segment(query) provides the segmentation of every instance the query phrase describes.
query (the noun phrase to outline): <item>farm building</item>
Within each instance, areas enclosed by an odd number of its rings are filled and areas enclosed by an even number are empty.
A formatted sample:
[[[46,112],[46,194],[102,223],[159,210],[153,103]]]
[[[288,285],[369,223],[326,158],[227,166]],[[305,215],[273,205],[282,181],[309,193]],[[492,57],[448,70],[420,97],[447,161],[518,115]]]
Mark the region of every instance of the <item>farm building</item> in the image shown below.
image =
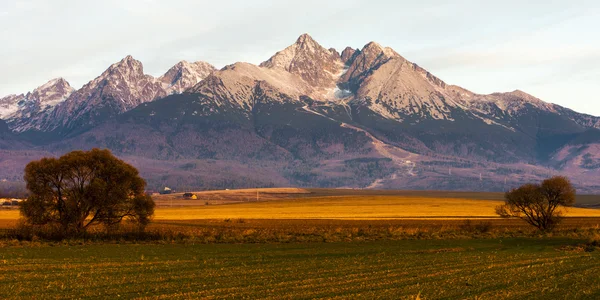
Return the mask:
[[[171,188],[167,187],[163,187],[165,188],[159,193],[162,194],[171,194],[173,192]]]
[[[185,199],[192,200],[197,200],[197,195],[196,195],[192,193],[184,193],[183,196]]]

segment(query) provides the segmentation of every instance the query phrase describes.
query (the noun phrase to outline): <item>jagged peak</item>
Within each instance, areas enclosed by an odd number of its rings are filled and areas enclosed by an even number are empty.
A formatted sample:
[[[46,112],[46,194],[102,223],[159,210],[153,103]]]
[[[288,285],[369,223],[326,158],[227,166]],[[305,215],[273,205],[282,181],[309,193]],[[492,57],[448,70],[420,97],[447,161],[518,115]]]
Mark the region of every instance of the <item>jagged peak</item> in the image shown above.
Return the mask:
[[[128,55],[119,61],[114,63],[99,76],[90,83],[94,83],[105,78],[110,77],[117,76],[119,77],[124,76],[128,78],[143,76],[151,76],[144,74],[143,64],[138,60],[137,60],[130,55]]]
[[[370,50],[372,49],[379,50],[379,51],[383,50],[383,47],[378,43],[374,41],[371,41],[364,46],[362,51]]]
[[[328,49],[330,53],[338,57],[342,56],[340,54],[337,50],[338,49],[336,49],[332,47],[333,48],[330,48]]]
[[[190,62],[186,60],[181,60],[170,68],[169,71],[171,70],[184,69],[195,69],[200,67],[205,68],[216,70],[214,66],[209,63],[202,61]]]
[[[66,88],[71,90],[73,89],[70,85],[68,81],[61,77],[60,77],[49,80],[49,81],[33,90],[34,93],[38,91],[40,91],[55,87],[61,87]]]
[[[363,53],[370,53],[377,54],[382,53],[386,56],[390,58],[395,57],[400,57],[400,55],[391,48],[389,47],[384,47],[378,43],[373,41],[370,42],[364,46],[362,50],[359,50]]]
[[[326,56],[335,56],[336,54],[325,48],[318,43],[308,34],[303,34],[298,38],[296,42],[283,50],[279,51],[268,60],[258,66],[272,68],[277,67],[289,70],[291,64],[297,56],[312,55],[316,53]]]
[[[182,60],[180,61],[172,67],[177,67],[188,66],[191,64],[186,60]]]
[[[337,51],[324,48],[307,34],[303,34],[298,38],[296,42],[283,50],[278,52],[266,61],[258,66],[266,68],[284,70],[299,76],[307,82],[318,89],[325,90],[331,90],[335,89],[335,83],[343,68],[343,64],[340,55]]]
[[[19,95],[12,93],[14,94],[10,94],[0,97],[0,100],[5,99],[11,99],[19,97],[24,97],[24,94],[17,94]]]
[[[301,45],[304,44],[319,44],[307,33],[303,33],[305,34],[300,35],[296,41],[295,44]]]
[[[138,60],[137,60],[130,55],[128,55],[125,57],[117,62],[112,64],[109,68],[110,69],[123,68],[133,68],[140,69],[143,73],[143,64]]]
[[[359,49],[355,49],[351,47],[346,47],[342,52],[340,56],[342,60],[345,64],[350,64],[352,59],[354,58],[356,54],[360,52],[360,50]]]
[[[161,76],[157,80],[162,82],[163,86],[167,91],[169,93],[181,93],[192,87],[215,71],[216,69],[211,64],[201,61],[191,63],[185,60],[182,60],[177,63]]]
[[[191,69],[193,68],[191,63],[185,60],[181,60],[170,68],[167,72],[167,73],[170,71],[180,70],[187,69]]]

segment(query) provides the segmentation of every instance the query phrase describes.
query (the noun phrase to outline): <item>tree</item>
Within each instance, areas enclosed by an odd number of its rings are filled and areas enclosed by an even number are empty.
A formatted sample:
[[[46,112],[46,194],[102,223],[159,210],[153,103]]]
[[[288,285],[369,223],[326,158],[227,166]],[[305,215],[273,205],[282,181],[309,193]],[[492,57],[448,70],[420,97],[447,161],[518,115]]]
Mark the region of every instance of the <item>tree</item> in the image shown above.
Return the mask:
[[[102,224],[109,228],[119,224],[123,219],[128,219],[136,223],[142,229],[148,224],[153,213],[155,205],[151,197],[145,194],[146,183],[139,175],[137,169],[112,155],[109,150],[94,149],[90,151],[74,151],[57,158],[43,158],[38,161],[31,162],[26,166],[24,178],[30,195],[21,207],[21,212],[28,223],[36,225],[44,225],[49,224],[58,225],[65,234],[75,234],[83,232],[90,226],[94,224]]]
[[[567,177],[560,176],[556,176],[545,180],[540,184],[526,184],[505,194],[505,204],[496,207],[496,213],[502,217],[518,217],[542,231],[551,230],[561,221],[562,217],[561,212],[556,209],[562,206],[565,207],[572,206],[575,202],[575,197],[576,191]]]

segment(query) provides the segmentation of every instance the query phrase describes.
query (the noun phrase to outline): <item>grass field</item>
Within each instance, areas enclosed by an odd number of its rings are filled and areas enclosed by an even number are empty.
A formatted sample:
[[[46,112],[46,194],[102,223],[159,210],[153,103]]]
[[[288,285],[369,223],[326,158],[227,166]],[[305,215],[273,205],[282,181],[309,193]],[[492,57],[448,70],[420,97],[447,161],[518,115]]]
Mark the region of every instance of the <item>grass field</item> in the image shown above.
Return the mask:
[[[363,243],[348,243],[193,245],[170,244],[164,245],[107,244],[76,246],[71,245],[8,247],[0,251],[0,298],[74,298],[97,297],[103,298],[214,299],[249,298],[294,299],[325,298],[340,299],[415,299],[419,294],[421,299],[488,299],[511,298],[555,299],[600,298],[598,275],[600,269],[600,252],[585,252],[578,245],[583,241],[550,238],[542,239],[515,239],[382,241]]]
[[[260,201],[251,201],[257,190],[204,192],[196,202],[174,198],[159,198],[154,221],[147,229],[150,238],[135,241],[92,234],[89,238],[59,242],[7,239],[0,241],[0,298],[97,298],[216,299],[245,298],[295,299],[325,298],[338,299],[473,299],[522,298],[553,299],[600,298],[600,249],[586,244],[591,236],[599,237],[600,209],[568,208],[567,216],[554,233],[541,234],[521,220],[496,218],[493,207],[501,203],[502,194],[425,192],[278,189],[260,191]],[[9,234],[19,218],[18,210],[0,210],[0,229]],[[583,198],[593,204],[594,197]]]

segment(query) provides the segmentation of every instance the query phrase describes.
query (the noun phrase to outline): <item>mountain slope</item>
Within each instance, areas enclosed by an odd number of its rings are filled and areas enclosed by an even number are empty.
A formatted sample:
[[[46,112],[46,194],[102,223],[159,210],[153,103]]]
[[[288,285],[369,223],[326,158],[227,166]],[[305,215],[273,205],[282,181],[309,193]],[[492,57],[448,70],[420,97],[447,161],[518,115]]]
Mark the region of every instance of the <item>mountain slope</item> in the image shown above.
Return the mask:
[[[82,148],[105,147],[124,157],[134,156],[171,162],[192,161],[197,165],[202,161],[221,161],[229,163],[229,175],[239,177],[236,172],[251,166],[261,172],[268,170],[271,177],[245,177],[249,182],[267,185],[274,181],[290,185],[338,186],[343,183],[366,185],[376,179],[372,176],[355,177],[351,171],[365,163],[359,161],[351,166],[346,166],[344,161],[371,155],[378,156],[372,149],[371,141],[364,133],[341,126],[341,123],[303,110],[304,102],[281,102],[278,94],[272,94],[260,84],[254,90],[252,108],[249,114],[242,108],[229,107],[210,114],[205,113],[205,103],[210,102],[206,95],[189,93],[174,95],[142,105],[117,117],[113,120],[64,142],[47,146],[47,150],[61,152]],[[209,168],[204,170],[196,170],[195,179],[175,177],[190,170],[168,172],[174,181],[187,183],[209,177],[214,170]],[[151,182],[156,183],[162,174],[148,174]],[[382,164],[380,173],[388,172],[394,167]],[[332,170],[320,170],[322,165],[331,165]],[[273,174],[279,174],[276,181]]]

